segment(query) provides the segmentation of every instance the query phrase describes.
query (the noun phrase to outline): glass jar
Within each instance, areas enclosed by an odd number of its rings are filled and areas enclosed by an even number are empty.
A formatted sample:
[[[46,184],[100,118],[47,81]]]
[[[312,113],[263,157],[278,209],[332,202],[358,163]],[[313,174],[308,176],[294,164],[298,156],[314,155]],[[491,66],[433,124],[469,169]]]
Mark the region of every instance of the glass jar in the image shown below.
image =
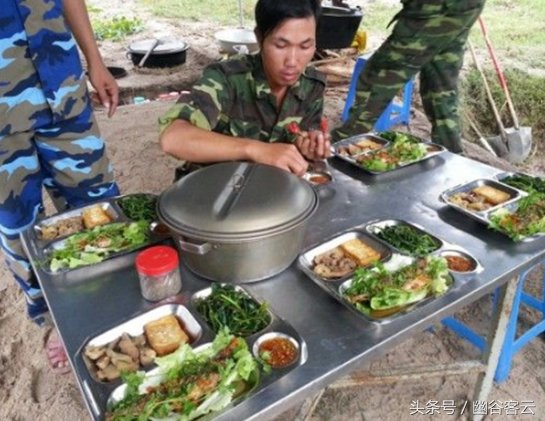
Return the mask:
[[[139,277],[142,296],[149,301],[158,301],[177,294],[180,290],[182,285],[179,269],[179,259],[177,251],[173,248],[168,246],[153,246],[139,253],[136,258],[136,267]]]

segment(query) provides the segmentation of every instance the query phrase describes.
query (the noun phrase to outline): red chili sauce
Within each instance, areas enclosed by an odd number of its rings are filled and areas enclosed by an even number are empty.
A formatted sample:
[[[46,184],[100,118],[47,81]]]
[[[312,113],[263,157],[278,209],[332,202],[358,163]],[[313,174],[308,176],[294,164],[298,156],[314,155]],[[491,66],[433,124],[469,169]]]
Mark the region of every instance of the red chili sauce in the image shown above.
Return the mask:
[[[471,271],[475,269],[474,263],[470,260],[464,257],[458,256],[446,256],[445,258],[447,261],[448,269],[459,272],[467,272]]]
[[[321,185],[329,183],[331,181],[327,176],[323,175],[315,175],[310,177],[310,182],[317,185]]]
[[[280,338],[275,338],[264,341],[259,347],[259,354],[264,360],[267,363],[274,368],[281,368],[289,365],[295,361],[298,355],[298,351],[295,345],[288,339],[278,337]]]

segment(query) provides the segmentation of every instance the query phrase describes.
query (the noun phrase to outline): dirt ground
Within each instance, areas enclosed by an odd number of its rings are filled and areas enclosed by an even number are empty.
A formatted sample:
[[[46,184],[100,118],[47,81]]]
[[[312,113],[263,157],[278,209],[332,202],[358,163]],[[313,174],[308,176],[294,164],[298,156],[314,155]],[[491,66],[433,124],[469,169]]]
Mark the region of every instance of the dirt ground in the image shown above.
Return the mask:
[[[38,328],[26,319],[24,298],[3,266],[0,271],[0,420],[55,420],[68,421],[89,419],[73,375],[56,376],[48,366],[44,350],[48,329]],[[371,384],[351,388],[326,390],[309,419],[314,421],[337,420],[414,420],[468,419],[475,375],[445,376],[385,384]],[[115,168],[118,181],[124,193],[141,192],[159,193],[171,183],[176,162],[162,154],[157,143],[157,119],[173,102],[157,101],[144,104],[122,106],[111,120],[101,110],[96,113]],[[131,102],[131,97],[143,95],[152,99],[161,93],[188,88],[206,64],[221,57],[211,36],[217,27],[211,24],[175,24],[158,20],[148,20],[146,32],[130,39],[145,37],[157,33],[180,37],[192,45],[186,64],[166,71],[154,70],[135,70],[126,58],[124,47],[113,43],[102,43],[101,48],[109,65],[123,65],[129,72],[129,77],[120,80],[124,101]],[[494,386],[488,401],[530,402],[535,415],[496,415],[487,417],[494,420],[524,419],[545,420],[545,341],[536,339],[524,348],[515,359],[510,378],[502,384]],[[434,365],[477,357],[476,349],[438,325],[435,329],[419,333],[364,369],[379,371],[410,365]],[[485,333],[490,315],[490,298],[484,298],[462,311],[459,316]],[[327,90],[326,113],[334,124],[338,122],[347,89],[347,84],[339,84]],[[431,401],[443,402],[455,401],[458,410],[456,415],[410,415],[416,401],[422,406]],[[429,125],[421,112],[415,109],[411,125],[413,132],[424,135],[429,134]],[[94,0],[90,4],[106,6],[111,13],[126,9],[134,2],[117,0]],[[469,145],[467,154],[479,160],[485,159],[499,167],[510,168],[506,162],[488,160],[482,149]],[[276,419],[303,419],[305,406],[301,403]],[[536,320],[537,314],[524,310],[521,315],[521,329]],[[524,168],[532,172],[543,173],[542,161],[530,161]],[[540,273],[535,273],[527,288],[536,292],[541,286]],[[470,405],[463,416],[458,413],[465,403]]]

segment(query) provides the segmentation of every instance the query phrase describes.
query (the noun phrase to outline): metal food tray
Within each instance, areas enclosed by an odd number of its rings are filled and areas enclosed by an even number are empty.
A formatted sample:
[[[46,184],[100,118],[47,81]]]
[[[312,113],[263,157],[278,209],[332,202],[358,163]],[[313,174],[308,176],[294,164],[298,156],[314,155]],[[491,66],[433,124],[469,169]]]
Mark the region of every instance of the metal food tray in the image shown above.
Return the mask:
[[[135,221],[127,217],[117,203],[120,198],[131,196],[130,194],[125,196],[118,196],[102,200],[95,203],[89,204],[54,215],[38,222],[29,229],[25,230],[21,235],[25,237],[26,252],[30,259],[38,264],[38,270],[42,270],[50,275],[57,277],[79,272],[80,269],[87,269],[98,266],[115,258],[131,253],[136,250],[152,245],[165,240],[169,234],[156,228],[157,222],[150,223],[149,232],[149,240],[143,244],[134,249],[111,254],[101,262],[83,266],[72,269],[64,269],[57,272],[53,272],[48,268],[46,263],[49,253],[54,249],[61,248],[65,240],[76,233],[49,240],[40,239],[40,233],[44,226],[50,225],[69,218],[82,215],[83,211],[92,207],[99,206],[106,211],[106,213],[114,219],[109,223],[127,223]],[[84,228],[80,233],[86,231]],[[74,276],[74,280],[79,277]]]
[[[349,239],[364,236],[366,242],[371,240],[373,245],[386,250],[388,258],[382,261],[388,270],[395,270],[413,262],[417,258],[401,254],[389,244],[375,237],[367,227],[379,227],[402,223],[412,226],[420,231],[429,235],[440,243],[440,247],[429,255],[461,255],[467,257],[475,263],[474,270],[466,272],[458,272],[449,270],[452,283],[449,289],[450,291],[459,283],[466,281],[484,269],[478,260],[462,247],[442,240],[416,225],[402,220],[381,220],[372,222],[362,227],[358,227],[330,239],[303,252],[298,259],[298,265],[305,274],[320,287],[353,312],[367,321],[377,324],[383,324],[388,323],[414,309],[422,307],[436,298],[431,296],[409,306],[387,317],[375,318],[360,311],[351,303],[343,297],[342,292],[352,280],[350,276],[337,279],[324,279],[313,272],[311,264],[313,257],[334,247]]]
[[[381,138],[372,133],[367,133],[350,137],[337,142],[332,145],[332,151],[335,156],[352,164],[357,164],[354,157],[370,153],[373,151],[363,151],[357,154],[353,155],[343,155],[338,152],[339,147],[347,146],[348,145],[357,143],[365,139],[368,139],[382,146],[376,150],[382,149],[390,143],[385,139]]]
[[[119,378],[109,382],[100,382],[88,367],[84,353],[85,347],[89,345],[101,345],[109,343],[118,338],[124,333],[136,336],[142,333],[144,324],[170,314],[174,314],[181,320],[184,329],[191,339],[190,345],[195,348],[211,343],[216,335],[197,311],[195,305],[197,299],[206,297],[211,291],[211,287],[195,291],[184,291],[183,295],[191,297],[189,300],[183,299],[185,304],[170,304],[162,305],[128,320],[101,333],[87,341],[81,346],[75,359],[75,369],[84,393],[91,409],[95,420],[103,420],[109,403],[123,392],[123,382]],[[266,335],[287,336],[294,339],[298,344],[298,357],[294,363],[282,368],[272,369],[271,373],[260,377],[259,383],[239,400],[232,402],[231,407],[248,396],[257,393],[307,361],[308,353],[306,342],[292,326],[270,309],[271,323],[264,329],[245,338],[251,352],[256,344]],[[240,286],[235,286],[236,290],[244,293],[252,299],[258,302],[263,302]],[[152,374],[156,369],[156,365],[152,365],[140,369]]]
[[[440,196],[441,200],[449,206],[477,221],[488,225],[491,213],[510,204],[515,202],[527,194],[527,193],[495,180],[489,179],[479,179],[445,190]],[[484,211],[473,211],[456,204],[450,201],[449,198],[455,194],[464,192],[465,193],[469,192],[475,188],[486,185],[505,192],[509,194],[512,198],[504,202],[494,206]]]
[[[378,175],[390,173],[406,167],[412,165],[426,161],[445,152],[447,150],[442,145],[426,142],[421,143],[427,148],[427,154],[423,157],[414,161],[401,162],[393,169],[382,171],[374,171],[364,167],[357,160],[357,158],[365,156],[371,156],[382,151],[388,150],[392,144],[379,137],[373,136],[373,138],[380,139],[387,142],[383,148],[348,157],[336,154],[336,156],[372,175]]]

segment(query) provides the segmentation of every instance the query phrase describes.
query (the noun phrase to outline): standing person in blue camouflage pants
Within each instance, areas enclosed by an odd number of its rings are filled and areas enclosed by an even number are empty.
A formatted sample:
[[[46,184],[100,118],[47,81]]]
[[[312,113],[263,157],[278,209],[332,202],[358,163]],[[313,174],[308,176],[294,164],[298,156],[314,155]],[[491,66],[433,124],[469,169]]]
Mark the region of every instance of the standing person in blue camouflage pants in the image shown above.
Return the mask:
[[[113,179],[112,168],[105,154],[105,145],[94,118],[84,73],[72,31],[87,60],[89,77],[102,103],[109,108],[109,116],[113,114],[118,102],[118,86],[102,61],[97,47],[83,0],[3,0],[0,11],[0,238],[7,265],[25,294],[30,318],[42,325],[47,308],[28,260],[19,242],[19,233],[32,226],[43,213],[42,186],[47,189],[58,210],[78,206],[120,193]]]
[[[459,126],[457,84],[460,70],[463,63],[464,48],[470,29],[480,14],[484,6],[485,0],[402,0],[403,8],[393,19],[396,23],[390,36],[371,57],[359,77],[354,104],[350,111],[348,120],[341,126],[332,132],[332,140],[337,141],[348,136],[370,131],[388,104],[406,83],[420,71],[420,92],[425,112],[432,125],[431,140],[445,146],[452,152],[463,152]]]

